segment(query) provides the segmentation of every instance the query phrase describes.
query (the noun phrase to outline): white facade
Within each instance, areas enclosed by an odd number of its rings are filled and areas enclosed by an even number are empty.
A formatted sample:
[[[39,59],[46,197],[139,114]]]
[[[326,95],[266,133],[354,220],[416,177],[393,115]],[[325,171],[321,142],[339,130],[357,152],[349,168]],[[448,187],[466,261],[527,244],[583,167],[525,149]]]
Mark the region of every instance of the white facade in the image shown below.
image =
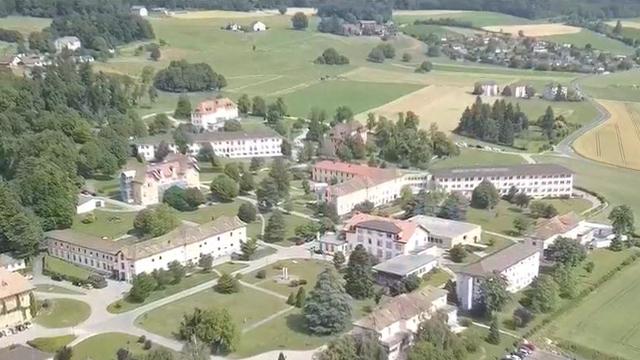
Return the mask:
[[[147,17],[149,13],[148,12],[147,8],[143,6],[132,6],[131,9],[131,13],[135,15],[137,15],[141,17]]]
[[[195,127],[209,131],[214,131],[223,127],[225,121],[239,118],[239,113],[237,105],[234,102],[227,98],[222,98],[220,99],[206,100],[198,104],[191,115],[191,122]]]
[[[500,90],[498,85],[496,84],[490,84],[486,83],[488,84],[481,84],[482,91],[483,91],[482,95],[487,96],[496,96],[500,95]]]
[[[543,98],[547,100],[551,100],[551,101],[555,100],[558,93],[558,89],[559,87],[557,84],[554,84],[546,86],[543,92]],[[562,95],[565,99],[568,93],[568,88],[565,86],[560,86],[560,90]]]
[[[266,28],[267,30],[266,24],[260,21],[255,21],[251,26],[253,31],[255,32],[259,32],[266,31]]]
[[[419,248],[426,248],[428,244],[428,234],[422,227],[416,227],[414,232],[405,236],[399,236],[395,234],[379,230],[371,229],[355,225],[355,232],[346,232],[346,239],[349,245],[349,249],[353,249],[358,245],[362,245],[367,251],[383,261],[401,255],[407,255]]]
[[[523,85],[513,86],[513,96],[517,98],[528,98],[527,92],[526,90],[526,86]]]
[[[66,36],[56,39],[54,42],[54,46],[57,52],[61,52],[62,50],[67,49],[70,51],[74,51],[81,48],[82,45],[80,39],[74,36]]]
[[[25,269],[26,268],[26,264],[24,259],[17,259],[6,253],[2,253],[4,254],[0,254],[0,268],[9,272],[13,272]]]
[[[447,169],[433,172],[433,181],[446,192],[460,192],[469,198],[475,188],[484,180],[490,181],[496,188],[501,196],[506,195],[514,185],[518,190],[533,198],[545,198],[570,197],[572,193],[574,175],[572,171],[561,166],[548,164],[528,164],[505,167],[493,167]]]
[[[76,214],[84,214],[93,211],[97,208],[104,207],[105,204],[104,200],[81,195],[79,198],[78,203],[76,207]]]

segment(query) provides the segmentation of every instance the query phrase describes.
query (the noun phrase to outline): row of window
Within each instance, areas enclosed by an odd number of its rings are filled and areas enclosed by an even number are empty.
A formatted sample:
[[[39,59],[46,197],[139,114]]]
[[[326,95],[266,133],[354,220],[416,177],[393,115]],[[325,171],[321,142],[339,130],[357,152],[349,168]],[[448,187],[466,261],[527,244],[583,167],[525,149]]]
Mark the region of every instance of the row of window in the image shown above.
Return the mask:
[[[515,176],[485,177],[473,177],[457,178],[445,177],[441,178],[437,178],[438,181],[446,182],[473,181],[482,181],[486,179],[493,181],[501,181],[519,179],[552,179],[560,178],[558,179],[571,178],[573,175],[561,174],[559,175],[519,175]]]

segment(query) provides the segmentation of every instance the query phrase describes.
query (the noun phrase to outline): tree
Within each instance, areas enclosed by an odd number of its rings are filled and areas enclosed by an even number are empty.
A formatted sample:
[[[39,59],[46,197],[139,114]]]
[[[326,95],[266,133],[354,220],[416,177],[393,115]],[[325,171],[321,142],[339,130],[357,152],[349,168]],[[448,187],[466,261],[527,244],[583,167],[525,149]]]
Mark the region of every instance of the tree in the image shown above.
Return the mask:
[[[608,217],[612,224],[613,230],[617,237],[621,237],[624,235],[630,236],[634,230],[634,215],[630,207],[626,205],[620,205],[613,208]]]
[[[240,181],[241,174],[241,170],[238,163],[234,162],[225,165],[223,173],[225,174],[236,182]]]
[[[320,224],[316,222],[307,222],[300,225],[296,226],[295,231],[294,230],[296,236],[302,239],[306,242],[312,241],[316,239],[317,235],[320,231]]]
[[[185,196],[186,191],[182,188],[174,185],[165,191],[163,195],[163,202],[167,204],[173,208],[179,211],[189,211],[194,210],[194,207],[192,206],[186,201]]]
[[[563,265],[574,267],[579,265],[586,257],[586,249],[574,239],[563,237],[557,237],[554,241],[548,248],[547,251],[549,259]]]
[[[156,102],[159,95],[157,89],[154,87],[152,86],[148,88],[148,96],[151,103],[155,103]]]
[[[498,321],[497,316],[493,315],[488,334],[486,340],[489,344],[498,345],[500,344],[500,334],[499,325]]]
[[[452,261],[456,263],[462,263],[467,256],[468,255],[467,251],[463,245],[461,244],[455,244],[449,251],[449,255]]]
[[[402,61],[405,62],[410,62],[412,58],[411,54],[410,54],[406,52],[404,53],[403,53],[402,57]]]
[[[307,28],[308,26],[308,19],[306,15],[302,12],[297,12],[292,16],[291,20],[293,28],[297,30],[303,30]]]
[[[410,274],[403,279],[402,282],[405,292],[409,293],[410,292],[417,290],[420,286],[422,282],[422,278],[419,277],[415,274]]]
[[[225,120],[223,127],[224,132],[235,132],[242,131],[242,125],[239,120],[235,119]]]
[[[71,347],[69,346],[64,346],[56,351],[54,358],[54,360],[71,360],[73,356],[73,351]]]
[[[573,267],[568,266],[559,264],[554,267],[552,275],[559,288],[559,295],[564,298],[568,298],[570,299],[575,297],[577,293],[577,280],[575,272]]]
[[[153,135],[161,133],[166,133],[170,130],[172,126],[172,122],[166,114],[162,113],[155,115],[153,121],[149,124],[148,131],[150,135]]]
[[[306,298],[306,292],[304,287],[300,287],[298,290],[298,291],[295,298],[295,306],[299,308],[303,308]]]
[[[139,212],[134,219],[134,228],[139,234],[153,237],[157,237],[163,235],[176,228],[180,223],[176,215],[166,204],[162,204],[162,205],[152,208],[145,209]]]
[[[499,194],[496,188],[490,181],[485,179],[473,190],[471,200],[471,205],[475,208],[481,209],[494,208],[498,204],[499,200]]]
[[[198,340],[211,345],[215,353],[227,354],[234,351],[237,347],[240,336],[240,332],[227,309],[222,309],[202,310],[199,308],[195,308],[192,314],[185,314],[179,327],[178,334],[179,338],[183,340],[188,340],[192,343]]]
[[[336,270],[340,271],[344,265],[346,260],[344,255],[342,251],[336,251],[333,256],[333,263]]]
[[[454,192],[448,195],[441,206],[437,216],[442,218],[454,220],[466,220],[466,210],[468,203],[464,196]]]
[[[129,298],[135,302],[143,303],[146,299],[157,286],[157,283],[154,277],[146,273],[142,273],[136,276],[135,276],[132,283],[132,287],[129,292]]]
[[[381,344],[376,336],[368,333],[363,333],[359,334],[346,334],[332,341],[320,352],[314,355],[314,360],[386,360],[388,357],[386,349]]]
[[[513,199],[513,203],[522,208],[528,207],[531,200],[531,199],[528,195],[522,192],[516,194]]]
[[[251,223],[255,221],[257,216],[257,211],[256,207],[252,204],[247,202],[243,202],[239,207],[237,215],[239,219],[246,223]]]
[[[19,197],[10,187],[8,183],[0,181],[0,241],[2,244],[2,250],[12,252],[15,257],[22,259],[35,255],[38,251],[40,242],[44,237],[42,228],[39,219],[21,205]]]
[[[192,335],[188,340],[181,350],[179,360],[210,360],[211,357],[210,352],[210,346],[206,342],[198,341],[196,337]]]
[[[355,205],[353,209],[354,212],[358,212],[366,214],[368,214],[372,213],[375,208],[375,204],[374,204],[370,201],[366,200],[363,202]]]
[[[286,359],[285,355],[281,352],[280,352],[277,360],[286,360]]]
[[[172,276],[173,277],[172,284],[176,284],[180,283],[185,276],[186,274],[186,270],[184,266],[178,261],[172,261],[167,265],[168,269]]]
[[[557,209],[552,204],[548,204],[542,201],[534,201],[530,203],[529,208],[532,216],[536,218],[550,218],[556,216],[558,213]]]
[[[213,196],[224,202],[229,202],[238,196],[239,190],[238,185],[232,178],[225,174],[221,174],[216,177],[210,184],[210,189]]]
[[[528,300],[529,300],[531,309],[537,312],[547,313],[554,309],[558,300],[558,286],[550,275],[542,274],[537,277],[532,286],[529,292]]]
[[[345,291],[355,299],[364,299],[372,297],[374,292],[373,283],[373,276],[371,266],[371,259],[369,254],[365,248],[361,245],[357,245],[350,255],[345,274]]]
[[[255,172],[261,169],[264,163],[263,159],[262,158],[252,157],[250,161],[249,170],[249,171],[254,172]]]
[[[595,267],[595,263],[593,261],[589,261],[589,262],[585,264],[584,268],[587,273],[592,273]]]
[[[160,47],[153,47],[150,52],[150,58],[154,61],[158,61],[161,57],[161,52],[159,48]]]
[[[499,312],[504,307],[511,297],[510,293],[507,290],[507,282],[505,278],[499,274],[491,274],[484,279],[481,286],[482,295],[481,300],[482,309],[484,312],[485,316],[489,316],[495,312]]]
[[[308,330],[313,334],[324,335],[329,335],[338,333],[347,328],[351,321],[351,314],[350,299],[343,286],[342,281],[337,275],[335,271],[330,268],[325,268],[318,276],[314,289],[310,292],[305,302],[303,309],[303,314],[305,318]]]
[[[257,249],[258,248],[257,239],[250,238],[245,241],[241,243],[241,259],[247,261],[251,260]]]
[[[239,113],[244,115],[248,114],[251,110],[252,105],[251,100],[248,96],[247,94],[243,94],[238,98],[237,103],[237,105]]]
[[[190,187],[192,188],[187,188],[184,193],[184,200],[194,209],[201,205],[205,203],[205,198],[202,192],[199,188],[195,187]]]
[[[240,285],[238,280],[229,274],[225,272],[223,272],[214,288],[218,292],[222,294],[229,294],[236,293],[240,291]]]
[[[539,126],[542,128],[543,132],[549,139],[553,139],[553,129],[555,122],[555,118],[553,110],[549,105],[544,114],[538,121]],[[561,95],[562,93],[560,90],[559,92]]]
[[[385,60],[385,56],[383,50],[377,47],[376,47],[372,49],[368,55],[367,60],[376,63],[383,63]]]
[[[265,229],[264,237],[264,241],[268,243],[272,243],[281,242],[285,240],[286,228],[284,217],[281,211],[275,209],[267,222]]]
[[[286,301],[286,304],[291,306],[295,306],[296,300],[295,294],[292,292],[291,292],[288,297]]]
[[[192,108],[191,103],[189,99],[186,95],[181,95],[178,99],[177,105],[175,110],[174,113],[174,117],[178,119],[189,119],[191,115]]]
[[[205,254],[199,258],[198,265],[200,267],[206,272],[210,272],[212,268],[213,264],[213,257],[209,254]]]
[[[256,191],[256,195],[259,207],[263,209],[269,210],[277,205],[280,199],[278,188],[274,179],[268,176],[263,179],[260,183]]]
[[[289,191],[291,178],[291,174],[286,161],[281,158],[277,158],[271,163],[271,167],[269,172],[269,176],[273,179],[275,183],[277,188],[277,192],[279,199],[283,199],[289,196]]]
[[[513,317],[512,319],[515,327],[517,328],[521,328],[525,327],[532,321],[534,317],[533,313],[526,308],[522,307],[518,307],[518,308],[514,310]]]
[[[257,96],[252,99],[252,109],[251,111],[252,115],[257,116],[266,116],[267,108],[266,102],[265,102],[264,98]]]
[[[528,230],[531,225],[531,222],[528,217],[524,216],[517,216],[513,221],[513,225],[518,235],[522,235]]]
[[[416,73],[426,73],[430,72],[433,68],[433,64],[431,62],[427,61],[423,61],[415,70]]]
[[[337,123],[349,122],[353,120],[354,114],[352,110],[347,106],[339,106],[336,110],[334,117],[334,122]]]
[[[222,89],[228,84],[223,75],[215,72],[208,63],[190,63],[185,60],[179,60],[177,61],[171,61],[168,67],[157,72],[154,81],[154,86],[161,90],[166,91],[179,93],[184,92],[209,91]]]
[[[615,27],[612,29],[612,33],[616,34],[618,35],[622,33],[623,29],[622,25],[620,20],[619,19],[616,23]]]

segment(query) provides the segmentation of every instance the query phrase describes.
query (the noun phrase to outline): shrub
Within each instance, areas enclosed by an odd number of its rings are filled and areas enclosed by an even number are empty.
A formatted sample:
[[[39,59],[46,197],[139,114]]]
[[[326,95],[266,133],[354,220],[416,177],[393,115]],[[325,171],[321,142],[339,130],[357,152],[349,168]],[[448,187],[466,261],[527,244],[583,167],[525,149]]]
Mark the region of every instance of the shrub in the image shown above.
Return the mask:
[[[94,288],[99,289],[105,288],[108,285],[106,279],[102,276],[94,274],[95,275],[90,275],[87,280]]]
[[[472,325],[472,320],[471,320],[467,318],[461,318],[459,322],[461,326],[466,327],[468,327]]]
[[[298,281],[298,285],[302,286],[307,284],[307,280],[303,279],[299,279]]]
[[[143,344],[141,343],[145,343],[146,339],[146,336],[145,335],[141,335],[138,339],[137,342]]]
[[[256,278],[260,279],[264,279],[266,278],[266,274],[267,274],[266,270],[262,269],[264,270],[259,270],[256,274]]]
[[[94,223],[97,219],[95,214],[93,213],[89,213],[82,219],[82,223],[85,224],[89,224]]]
[[[289,284],[290,287],[297,287],[299,284],[298,280],[291,280]]]
[[[145,340],[143,348],[144,350],[148,350],[151,349],[152,345],[152,341],[148,339],[146,340]]]

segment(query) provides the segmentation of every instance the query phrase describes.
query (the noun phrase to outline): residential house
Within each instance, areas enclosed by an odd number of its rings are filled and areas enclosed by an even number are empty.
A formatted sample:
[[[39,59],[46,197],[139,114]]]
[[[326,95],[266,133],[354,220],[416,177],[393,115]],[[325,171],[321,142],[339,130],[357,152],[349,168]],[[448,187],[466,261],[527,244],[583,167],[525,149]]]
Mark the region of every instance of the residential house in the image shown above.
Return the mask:
[[[267,25],[260,21],[255,21],[250,24],[250,27],[253,32],[259,32],[266,31],[267,29]]]
[[[486,96],[499,96],[500,94],[500,89],[498,85],[495,81],[484,81],[477,84],[482,91],[481,95]]]
[[[145,6],[133,5],[135,6],[131,6],[130,10],[131,14],[136,15],[142,17],[146,17],[150,14]]]
[[[35,54],[27,56],[21,58],[19,64],[20,64],[30,69],[36,67],[43,67],[43,66],[51,64],[51,61],[47,60],[43,55],[38,55]]]
[[[361,27],[355,24],[349,23],[344,23],[340,26],[342,27],[341,32],[342,35],[347,36],[360,36],[362,35],[362,31]]]
[[[199,174],[199,168],[195,159],[191,157],[180,154],[170,154],[163,160],[158,162],[148,163],[141,163],[135,160],[129,162],[120,175],[120,193],[122,201],[145,206],[159,203],[161,202],[164,191],[173,186],[177,186],[185,188],[200,186]]]
[[[421,278],[432,270],[438,266],[438,258],[433,255],[425,253],[417,254],[399,255],[376,265],[373,268],[376,278],[376,282],[383,286],[391,286],[396,283],[400,282],[409,276],[414,275]]]
[[[517,243],[474,262],[466,265],[456,271],[456,291],[458,298],[458,303],[460,308],[465,311],[471,310],[483,302],[483,282],[490,276],[494,274],[504,277],[507,283],[507,290],[512,293],[518,292],[531,284],[538,275],[540,262],[540,250],[536,247],[521,243]]]
[[[54,42],[54,46],[57,52],[61,52],[62,50],[66,49],[70,51],[74,51],[80,49],[82,46],[81,42],[79,38],[75,36],[67,36],[58,38]]]
[[[512,187],[533,198],[555,198],[572,196],[572,191],[575,172],[563,166],[554,164],[523,164],[525,165],[470,167],[433,170],[432,179],[436,186],[448,192],[459,192],[466,196],[470,197],[474,189],[484,180],[490,181],[496,188],[501,196],[506,195]]]
[[[167,16],[170,15],[170,11],[165,7],[154,7],[150,9],[150,13],[152,14],[159,15]]]
[[[130,281],[137,275],[144,273],[149,273],[157,269],[166,269],[171,262],[177,261],[184,265],[197,263],[200,258],[205,255],[210,255],[216,258],[229,256],[234,253],[240,253],[241,244],[246,241],[246,225],[236,217],[221,216],[207,223],[200,225],[189,223],[183,223],[175,229],[164,235],[146,240],[137,240],[125,239],[116,241],[79,233],[69,229],[51,231],[46,234],[48,249],[50,255],[78,265],[82,266],[123,281]]]
[[[0,349],[0,360],[54,360],[54,354],[46,353],[32,347],[20,344],[13,344],[11,345]]]
[[[206,100],[199,103],[192,112],[191,117],[191,122],[195,127],[209,131],[213,131],[223,127],[226,120],[237,119],[239,116],[238,107],[233,101],[228,98],[220,98],[216,99]]]
[[[568,87],[555,83],[551,83],[546,85],[543,91],[543,98],[547,100],[554,101],[559,98],[566,99],[568,92]]]
[[[472,224],[467,222],[445,219],[423,215],[417,215],[407,220],[418,224],[427,230],[428,234],[428,243],[433,244],[441,248],[449,249],[457,245],[469,245],[481,242],[482,230],[481,225]]]
[[[78,195],[78,202],[76,208],[76,214],[82,214],[87,213],[93,211],[97,208],[104,207],[105,203],[104,199],[98,199],[91,196],[84,195],[80,194],[82,195]]]
[[[225,26],[225,30],[232,31],[240,31],[242,30],[242,26],[240,24],[236,23],[230,23]]]
[[[26,268],[26,264],[24,259],[18,259],[14,257],[8,253],[2,253],[0,256],[0,269],[5,270],[11,272],[22,270]]]
[[[30,310],[31,298],[31,294],[35,287],[23,276],[18,272],[10,272],[0,268],[0,300],[3,304],[2,309],[3,310],[0,314],[0,329],[11,328],[32,320],[32,316]]]
[[[447,323],[451,326],[457,325],[457,312],[456,308],[447,304],[447,290],[427,286],[419,290],[392,298],[379,305],[370,313],[353,323],[353,334],[371,334],[378,338],[387,351],[389,360],[401,359],[405,351],[412,345],[414,337],[423,321],[427,320],[439,313],[446,317]]]
[[[517,98],[528,98],[530,97],[527,90],[527,86],[522,84],[512,84],[514,85],[509,85],[504,88],[502,94],[505,95],[505,89],[509,88],[510,90],[511,95],[510,96]]]
[[[19,56],[15,55],[5,55],[7,56],[0,57],[0,66],[6,67],[13,68],[18,66],[21,60]]]
[[[218,131],[212,132],[205,132],[191,135],[193,142],[187,145],[187,155],[196,157],[204,146],[210,146],[218,157],[231,158],[268,157],[277,157],[282,156],[282,148],[283,138],[277,133],[269,128],[259,131],[247,132],[243,131],[231,132]],[[171,135],[167,134],[162,134],[154,136],[140,138],[133,141],[137,155],[148,161],[155,159],[155,155],[159,145],[163,142],[168,146],[170,152],[177,154],[179,150]]]
[[[373,20],[359,20],[358,25],[361,31],[361,35],[370,36],[384,36],[387,32],[387,28],[384,24],[380,24]]]

